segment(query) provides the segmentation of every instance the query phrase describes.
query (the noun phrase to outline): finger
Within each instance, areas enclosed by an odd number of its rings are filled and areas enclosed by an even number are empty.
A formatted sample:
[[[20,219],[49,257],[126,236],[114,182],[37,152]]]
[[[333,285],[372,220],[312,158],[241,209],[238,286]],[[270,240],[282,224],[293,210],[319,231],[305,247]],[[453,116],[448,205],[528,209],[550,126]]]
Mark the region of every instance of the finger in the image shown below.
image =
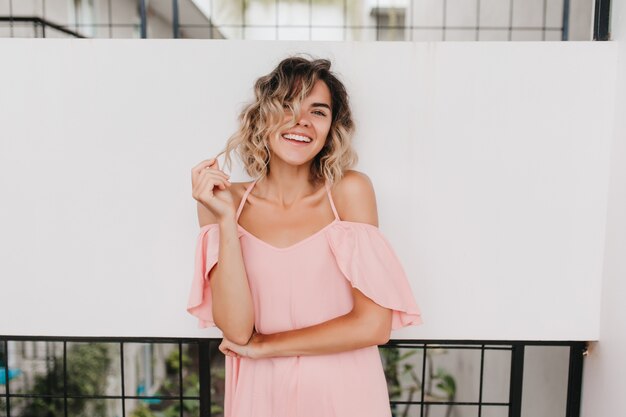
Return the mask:
[[[195,178],[192,179],[192,183],[198,183],[208,176],[219,178],[223,180],[228,182],[229,186],[231,184],[229,179],[231,179],[229,175],[220,170],[205,167],[201,172],[197,174]]]
[[[226,189],[225,188],[230,186],[231,184],[229,180],[224,178],[220,176],[215,175],[210,177],[213,178],[214,182],[214,186],[216,186],[223,185],[222,189]]]
[[[202,173],[212,173],[216,175],[218,175],[222,178],[226,180],[228,180],[230,179],[230,175],[221,170],[217,169],[214,169],[209,167],[205,167]]]
[[[220,347],[220,350],[223,350],[223,353],[228,356],[234,357],[236,358],[241,356],[235,351],[229,348],[232,346],[232,342],[225,338],[223,338],[221,343],[219,347]]]
[[[192,190],[192,194],[193,198],[199,201],[200,196],[207,192],[207,189],[210,198],[214,197],[213,193],[213,189],[212,178],[204,176],[193,184]]]
[[[219,181],[224,183],[224,184],[229,186],[233,184],[229,181],[229,177],[228,177],[223,174],[206,172],[208,173],[201,178],[203,178],[209,176],[218,180]]]
[[[192,177],[197,177],[205,168],[209,167],[213,168],[215,164],[215,167],[219,167],[218,163],[217,162],[217,158],[211,158],[202,161],[192,168]]]
[[[212,168],[219,169],[219,160],[218,162],[217,158],[211,158],[210,162],[211,160],[210,167]]]
[[[230,183],[218,177],[209,175],[202,179],[199,185],[199,190],[204,190],[208,189],[212,192],[216,186],[217,187],[223,190],[230,186]]]
[[[224,181],[230,184],[229,177],[225,174],[220,171],[213,170],[209,169],[205,169],[202,173],[200,173],[198,178],[196,182],[201,182],[206,178],[208,177],[213,178]]]
[[[206,167],[210,167],[215,164],[216,160],[216,158],[209,158],[211,159],[207,159],[203,160],[196,165],[192,168],[192,172],[198,172],[200,171]]]
[[[226,356],[232,356],[232,353],[223,343],[219,345],[219,350]]]
[[[212,159],[208,160],[204,160],[192,168],[191,172],[192,182],[193,183],[197,182],[199,178],[201,178],[202,175],[204,171],[210,164],[212,160]]]

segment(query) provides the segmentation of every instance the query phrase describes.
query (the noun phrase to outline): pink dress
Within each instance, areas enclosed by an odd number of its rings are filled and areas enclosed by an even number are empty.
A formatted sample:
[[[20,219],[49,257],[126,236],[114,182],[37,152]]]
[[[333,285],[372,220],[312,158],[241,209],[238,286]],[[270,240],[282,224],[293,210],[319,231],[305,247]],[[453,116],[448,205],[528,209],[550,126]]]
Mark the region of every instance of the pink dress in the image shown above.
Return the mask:
[[[352,286],[377,303],[392,310],[392,329],[422,323],[421,315],[401,263],[387,240],[376,226],[365,223],[340,220],[326,181],[327,194],[336,219],[307,238],[287,247],[276,247],[256,237],[238,224],[238,234],[254,306],[256,331],[265,334],[276,333],[315,325],[350,312],[353,306]],[[257,359],[225,357],[225,378],[224,417],[391,417],[387,385],[378,348],[373,346],[330,354],[292,356]],[[199,328],[214,326],[211,303],[212,296],[207,274],[218,260],[219,224],[207,224],[201,228],[198,236],[194,272],[187,311],[199,319]],[[248,195],[256,180],[246,190],[237,212],[237,222]]]

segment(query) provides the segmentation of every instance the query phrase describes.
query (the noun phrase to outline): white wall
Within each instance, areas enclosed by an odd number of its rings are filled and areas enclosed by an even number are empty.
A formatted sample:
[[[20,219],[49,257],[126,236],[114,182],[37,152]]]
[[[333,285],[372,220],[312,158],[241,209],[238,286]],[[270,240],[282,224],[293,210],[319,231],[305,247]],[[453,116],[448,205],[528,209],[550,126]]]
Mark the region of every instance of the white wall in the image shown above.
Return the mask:
[[[357,168],[371,176],[377,191],[381,229],[401,257],[426,324],[394,331],[393,338],[458,339],[593,340],[598,338],[600,296],[616,52],[615,44],[586,42],[307,43],[258,41],[50,40],[2,39],[0,47],[4,63],[0,68],[0,193],[3,202],[0,217],[0,282],[3,298],[0,308],[0,335],[222,336],[218,329],[200,330],[185,309],[193,267],[194,246],[198,227],[190,183],[190,168],[218,151],[236,126],[236,114],[251,96],[253,82],[289,53],[303,51],[331,58],[351,94],[357,127],[356,145],[362,160]],[[236,170],[233,181],[249,179]]]
[[[626,372],[626,328],[625,324],[626,314],[626,236],[626,120],[624,116],[626,112],[626,0],[611,0],[611,27],[612,41],[619,54],[619,65],[615,67],[617,78],[615,87],[614,120],[612,137],[611,170],[604,263],[601,310],[600,340],[593,347],[586,359],[583,374],[582,417],[612,417],[624,414],[623,396],[626,386],[624,379]]]

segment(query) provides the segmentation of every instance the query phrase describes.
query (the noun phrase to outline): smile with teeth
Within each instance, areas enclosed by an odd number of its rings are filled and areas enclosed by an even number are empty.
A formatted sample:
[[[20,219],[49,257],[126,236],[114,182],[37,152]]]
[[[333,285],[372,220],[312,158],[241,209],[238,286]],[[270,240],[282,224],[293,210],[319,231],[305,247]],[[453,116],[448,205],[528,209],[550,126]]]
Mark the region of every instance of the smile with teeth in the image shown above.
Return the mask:
[[[293,134],[284,134],[281,136],[285,139],[290,140],[294,140],[299,142],[308,143],[312,141],[312,139],[306,136],[304,136]]]

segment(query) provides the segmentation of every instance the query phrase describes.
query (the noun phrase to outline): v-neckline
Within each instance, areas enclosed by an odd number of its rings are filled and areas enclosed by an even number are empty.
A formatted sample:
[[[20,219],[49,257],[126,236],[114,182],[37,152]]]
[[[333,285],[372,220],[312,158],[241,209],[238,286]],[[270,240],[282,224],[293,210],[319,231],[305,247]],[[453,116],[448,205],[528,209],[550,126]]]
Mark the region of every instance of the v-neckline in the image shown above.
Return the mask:
[[[247,187],[238,208],[236,216],[236,223],[238,228],[245,234],[249,236],[256,241],[276,251],[286,251],[300,246],[316,237],[335,224],[341,221],[337,212],[330,190],[329,185],[326,179],[324,185],[326,189],[327,197],[334,215],[334,219],[328,224],[312,234],[292,244],[285,247],[278,247],[269,243],[253,234],[239,224],[239,218],[251,189],[256,185],[258,178],[257,178]]]
[[[284,251],[292,249],[301,245],[311,240],[322,233],[336,223],[342,221],[338,219],[332,219],[334,220],[312,234],[300,240],[293,244],[289,245],[285,247],[278,247],[267,242],[261,239],[250,232],[238,223],[237,224],[238,228],[244,232],[245,234],[249,236],[254,240],[274,250],[280,251]]]

